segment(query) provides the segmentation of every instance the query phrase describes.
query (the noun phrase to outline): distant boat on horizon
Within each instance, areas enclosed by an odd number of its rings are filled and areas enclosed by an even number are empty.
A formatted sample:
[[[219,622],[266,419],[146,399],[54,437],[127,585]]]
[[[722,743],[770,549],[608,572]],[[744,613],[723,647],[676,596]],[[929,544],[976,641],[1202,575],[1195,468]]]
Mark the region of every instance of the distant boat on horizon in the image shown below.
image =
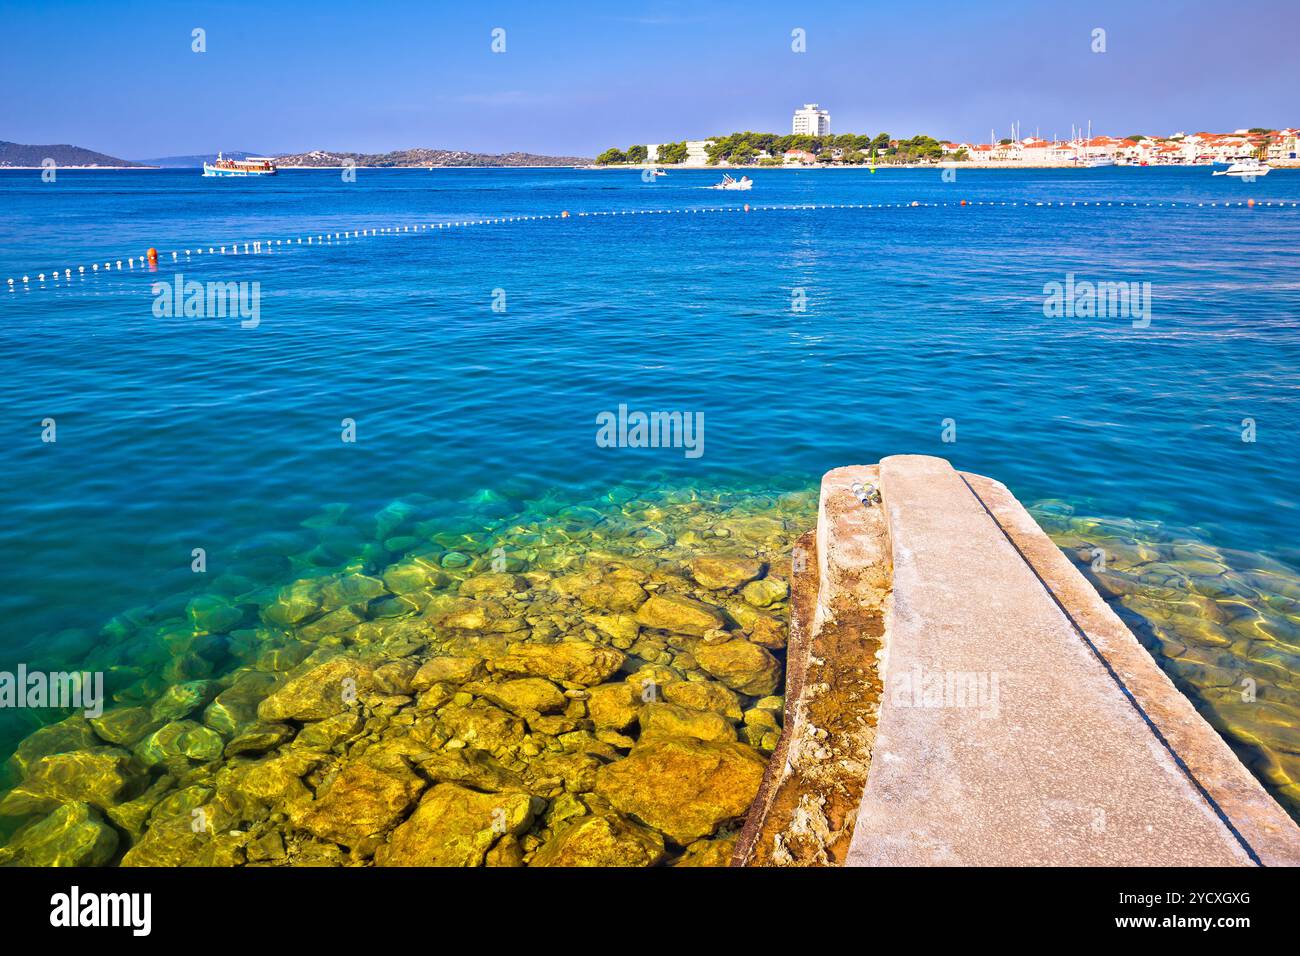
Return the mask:
[[[274,160],[267,157],[248,157],[244,159],[226,159],[220,151],[214,163],[204,162],[202,176],[207,177],[222,177],[276,175],[277,170]]]

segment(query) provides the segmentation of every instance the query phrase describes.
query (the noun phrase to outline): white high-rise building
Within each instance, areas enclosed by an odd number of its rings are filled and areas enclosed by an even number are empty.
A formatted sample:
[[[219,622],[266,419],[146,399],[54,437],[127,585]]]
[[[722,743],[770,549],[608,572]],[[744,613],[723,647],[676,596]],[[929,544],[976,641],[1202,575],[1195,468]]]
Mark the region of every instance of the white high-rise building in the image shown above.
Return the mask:
[[[824,136],[830,134],[830,122],[828,110],[820,109],[816,103],[804,105],[801,109],[797,109],[793,114],[792,133],[798,135]]]

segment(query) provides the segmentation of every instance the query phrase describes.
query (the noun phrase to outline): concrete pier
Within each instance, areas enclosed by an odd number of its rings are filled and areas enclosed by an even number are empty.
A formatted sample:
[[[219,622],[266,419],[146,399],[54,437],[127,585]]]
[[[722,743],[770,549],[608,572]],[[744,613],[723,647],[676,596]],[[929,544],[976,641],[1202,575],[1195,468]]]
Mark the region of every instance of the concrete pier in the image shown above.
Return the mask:
[[[818,528],[802,547],[816,559],[795,575],[785,732],[739,842],[735,862],[741,865],[1300,865],[1300,831],[1158,667],[1138,641],[1002,484],[957,472],[944,459],[897,455],[876,465],[836,469],[823,479]],[[863,504],[851,488],[864,481],[878,486],[881,502]]]

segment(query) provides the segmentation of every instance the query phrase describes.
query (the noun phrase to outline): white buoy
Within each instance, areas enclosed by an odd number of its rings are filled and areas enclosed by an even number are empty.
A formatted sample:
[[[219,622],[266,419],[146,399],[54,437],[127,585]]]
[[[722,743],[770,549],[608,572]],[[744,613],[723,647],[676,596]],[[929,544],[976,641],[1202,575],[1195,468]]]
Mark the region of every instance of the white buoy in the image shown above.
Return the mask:
[[[8,285],[12,287],[15,283],[15,281],[12,277],[7,280]]]
[[[71,270],[69,269],[65,269],[65,279],[70,279],[71,274]]]
[[[42,282],[45,280],[45,273],[40,273],[42,274],[38,274],[38,280]]]
[[[121,260],[116,260],[116,267],[120,272],[121,266]]]
[[[173,261],[177,261],[178,257],[178,253],[175,251],[172,252],[172,257]]]

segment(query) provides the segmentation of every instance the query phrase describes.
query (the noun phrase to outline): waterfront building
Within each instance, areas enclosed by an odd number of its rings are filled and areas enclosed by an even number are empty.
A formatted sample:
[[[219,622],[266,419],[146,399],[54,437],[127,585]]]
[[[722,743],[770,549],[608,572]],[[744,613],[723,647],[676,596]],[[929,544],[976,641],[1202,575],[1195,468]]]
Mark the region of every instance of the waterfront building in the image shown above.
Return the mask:
[[[708,161],[707,145],[713,140],[702,140],[700,141],[686,141],[687,152],[686,165],[706,165]]]
[[[792,134],[799,135],[824,136],[830,134],[830,121],[828,111],[819,108],[818,104],[806,104],[800,109],[794,110],[792,125]]]

